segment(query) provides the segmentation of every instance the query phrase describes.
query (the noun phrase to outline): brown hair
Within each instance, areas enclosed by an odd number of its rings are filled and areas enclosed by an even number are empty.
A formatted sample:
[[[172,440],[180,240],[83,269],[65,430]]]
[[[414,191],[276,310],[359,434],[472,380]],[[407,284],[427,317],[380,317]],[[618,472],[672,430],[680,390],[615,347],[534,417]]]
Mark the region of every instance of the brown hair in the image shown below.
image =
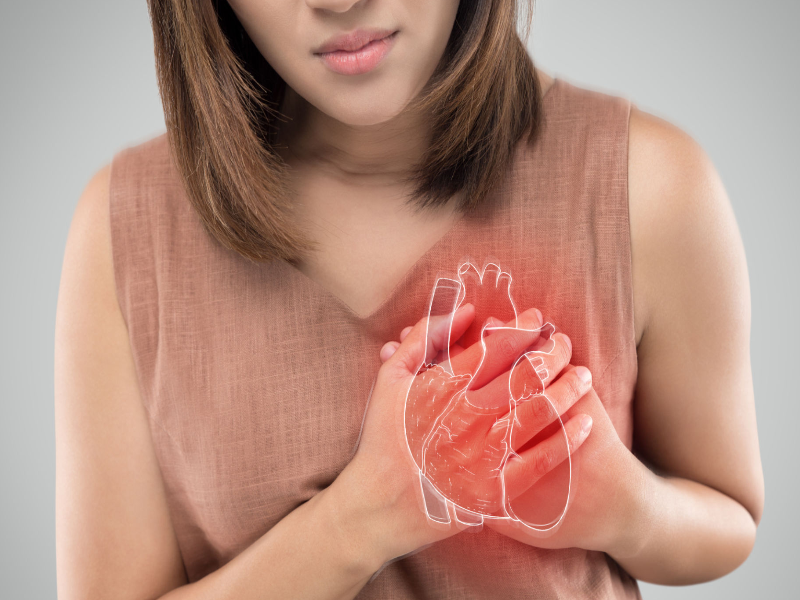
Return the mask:
[[[255,262],[279,258],[293,263],[315,247],[292,222],[286,165],[274,149],[277,132],[276,121],[284,119],[279,110],[287,85],[258,51],[226,0],[147,0],[154,36],[156,70],[171,152],[190,199],[208,232],[226,247]],[[415,185],[412,201],[420,209],[444,204],[463,189],[459,210],[466,212],[480,204],[508,164],[515,145],[528,128],[531,143],[539,129],[541,94],[534,67],[526,48],[534,0],[525,0],[529,10],[523,41],[516,32],[518,0],[461,0],[450,38],[441,61],[423,92],[408,107],[432,115],[432,141],[415,172],[405,180]]]

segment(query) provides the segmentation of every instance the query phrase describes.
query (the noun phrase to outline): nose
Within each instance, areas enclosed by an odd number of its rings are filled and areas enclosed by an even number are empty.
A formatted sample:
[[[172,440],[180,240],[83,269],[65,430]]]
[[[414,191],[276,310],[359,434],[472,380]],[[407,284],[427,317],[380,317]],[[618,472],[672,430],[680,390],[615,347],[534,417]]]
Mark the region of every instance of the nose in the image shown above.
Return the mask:
[[[365,0],[306,0],[306,4],[311,8],[331,11],[339,13],[348,11],[355,5],[364,3]]]

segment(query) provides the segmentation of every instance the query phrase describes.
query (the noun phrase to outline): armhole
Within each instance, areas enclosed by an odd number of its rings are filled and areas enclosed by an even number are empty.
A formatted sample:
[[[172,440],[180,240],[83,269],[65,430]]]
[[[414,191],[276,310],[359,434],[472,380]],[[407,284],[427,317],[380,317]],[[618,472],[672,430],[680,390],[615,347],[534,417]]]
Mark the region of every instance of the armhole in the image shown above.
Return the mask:
[[[121,237],[123,231],[120,227],[118,211],[116,177],[119,171],[119,163],[123,158],[127,148],[113,154],[110,165],[108,183],[108,205],[111,250],[115,293],[118,305],[129,336],[130,332],[128,308],[128,299],[125,291],[126,287],[124,279],[125,275],[124,270],[123,257],[124,241]]]
[[[633,343],[634,349],[637,349],[636,336],[635,305],[633,274],[632,247],[633,243],[632,238],[629,184],[629,162],[630,140],[630,122],[632,113],[636,105],[629,99],[625,99],[624,122],[625,133],[624,138],[624,149],[621,153],[624,165],[624,200],[625,208],[623,213],[625,217],[625,256],[623,260],[626,262],[627,276],[627,286],[628,300],[630,304],[630,321],[626,324],[630,329],[630,338],[627,343]]]
[[[620,335],[616,349],[597,373],[597,380],[601,380],[611,366],[623,358],[631,361],[627,368],[633,371],[634,383],[638,373],[638,358],[636,344],[636,334],[633,274],[632,239],[629,180],[630,118],[635,104],[626,97],[616,96],[612,99],[617,103],[611,123],[610,137],[614,140],[612,150],[615,155],[614,177],[619,181],[618,191],[610,207],[613,213],[616,223],[607,223],[608,228],[615,232],[613,241],[607,250],[615,252],[616,270],[616,302],[612,302],[620,312],[618,324]],[[626,304],[628,309],[625,315]]]

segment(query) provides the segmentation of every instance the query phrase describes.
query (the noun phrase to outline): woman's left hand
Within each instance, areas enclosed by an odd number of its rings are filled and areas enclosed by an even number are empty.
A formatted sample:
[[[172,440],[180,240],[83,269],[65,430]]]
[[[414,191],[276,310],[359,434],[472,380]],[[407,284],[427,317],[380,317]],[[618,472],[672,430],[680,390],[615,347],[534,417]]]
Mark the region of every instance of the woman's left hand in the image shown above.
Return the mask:
[[[545,393],[556,407],[569,407],[559,414],[564,424],[577,414],[588,414],[592,417],[591,432],[572,455],[574,477],[571,484],[569,506],[560,524],[552,534],[543,537],[542,533],[535,533],[511,519],[485,519],[485,525],[518,541],[542,548],[559,548],[576,547],[607,552],[615,557],[628,556],[635,553],[643,541],[645,532],[639,530],[641,519],[634,518],[640,511],[648,470],[621,441],[607,413],[590,381],[581,387],[577,373],[585,370],[569,364],[570,352],[557,365],[549,364]],[[388,360],[400,343],[392,341],[384,345],[380,353],[382,361]],[[401,334],[401,341],[411,328],[407,328]],[[457,354],[461,349],[456,346],[450,354]],[[536,481],[534,474],[532,484]]]
[[[645,532],[639,530],[641,519],[634,518],[640,513],[648,470],[621,441],[595,390],[591,388],[560,417],[565,422],[575,414],[583,413],[592,416],[591,433],[572,457],[574,470],[578,474],[573,477],[568,509],[558,529],[550,536],[533,535],[512,521],[502,520],[487,520],[486,525],[514,539],[542,548],[560,548],[575,547],[606,552],[615,557],[629,556],[636,553],[643,541]],[[558,400],[550,387],[544,391],[557,406]],[[568,364],[559,379],[577,367]]]

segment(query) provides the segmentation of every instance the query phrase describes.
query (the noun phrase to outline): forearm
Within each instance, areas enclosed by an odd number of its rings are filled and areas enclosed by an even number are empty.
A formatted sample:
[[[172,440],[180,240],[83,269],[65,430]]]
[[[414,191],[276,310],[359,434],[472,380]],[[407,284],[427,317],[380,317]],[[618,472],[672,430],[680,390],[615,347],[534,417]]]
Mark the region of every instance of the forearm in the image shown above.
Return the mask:
[[[728,496],[700,483],[683,478],[659,476],[642,465],[646,473],[642,479],[643,489],[637,491],[626,533],[636,537],[623,545],[637,550],[616,551],[612,549],[607,552],[631,575],[637,579],[662,585],[688,585],[712,580],[733,571],[748,557],[754,544],[756,533],[756,525],[751,515],[742,505]]]
[[[197,598],[252,600],[296,598],[332,599],[341,600],[353,598],[383,562],[368,548],[367,535],[362,535],[357,515],[349,514],[350,508],[336,500],[336,489],[327,488],[289,514],[249,547],[225,565],[197,582],[177,588],[163,596],[160,600],[191,600]]]

